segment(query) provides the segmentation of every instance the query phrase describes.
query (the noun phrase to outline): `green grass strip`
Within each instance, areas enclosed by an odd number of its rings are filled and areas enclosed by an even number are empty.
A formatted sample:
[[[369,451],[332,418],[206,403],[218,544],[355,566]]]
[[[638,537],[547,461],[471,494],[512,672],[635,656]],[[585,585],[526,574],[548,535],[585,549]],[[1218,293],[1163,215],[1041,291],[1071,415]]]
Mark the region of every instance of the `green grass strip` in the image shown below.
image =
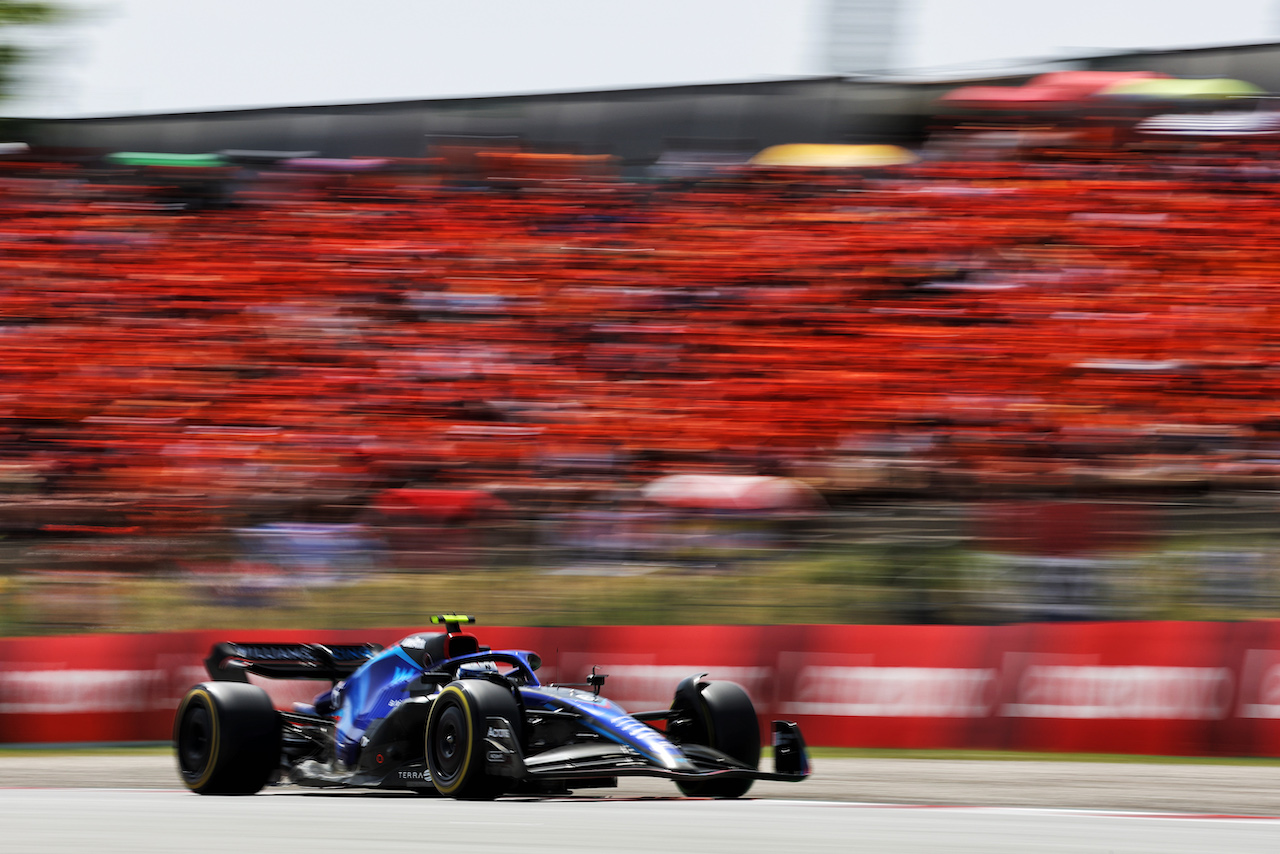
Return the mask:
[[[0,745],[0,758],[9,757],[28,757],[36,755],[74,755],[87,756],[110,755],[140,756],[172,754],[173,747],[167,742],[146,742],[144,743],[104,743],[10,744]]]

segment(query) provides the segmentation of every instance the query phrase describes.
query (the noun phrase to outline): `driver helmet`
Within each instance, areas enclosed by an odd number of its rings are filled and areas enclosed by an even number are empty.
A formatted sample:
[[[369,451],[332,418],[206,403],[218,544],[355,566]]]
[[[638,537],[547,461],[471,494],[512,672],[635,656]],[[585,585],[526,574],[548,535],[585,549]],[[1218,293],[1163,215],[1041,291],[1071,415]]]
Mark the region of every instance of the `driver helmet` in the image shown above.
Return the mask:
[[[458,678],[487,678],[487,674],[499,672],[497,664],[491,661],[478,661],[474,662],[468,662],[460,665],[458,669]]]

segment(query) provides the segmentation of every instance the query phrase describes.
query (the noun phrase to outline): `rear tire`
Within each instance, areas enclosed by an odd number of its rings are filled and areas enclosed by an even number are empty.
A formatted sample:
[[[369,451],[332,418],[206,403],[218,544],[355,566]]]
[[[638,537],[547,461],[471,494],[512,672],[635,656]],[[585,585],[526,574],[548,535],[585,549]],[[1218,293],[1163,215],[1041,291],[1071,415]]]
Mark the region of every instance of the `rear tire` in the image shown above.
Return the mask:
[[[459,799],[489,800],[511,791],[516,781],[512,778],[486,774],[486,751],[487,719],[494,716],[504,718],[518,730],[522,720],[516,701],[509,690],[490,682],[469,680],[450,683],[433,702],[428,716],[425,735],[425,753],[433,784],[441,795]]]
[[[677,719],[668,729],[669,736],[678,743],[703,745],[715,749],[752,768],[758,768],[761,752],[760,728],[754,707],[745,689],[731,682],[698,683],[695,678],[681,683],[672,706]],[[748,778],[718,778],[698,781],[677,781],[677,786],[686,796],[736,798],[745,795],[755,781]]]
[[[281,726],[279,717],[267,693],[257,686],[231,682],[207,682],[192,688],[183,699],[175,716],[173,739],[180,775],[186,787],[200,794],[231,795],[254,794],[266,785],[281,760]]]

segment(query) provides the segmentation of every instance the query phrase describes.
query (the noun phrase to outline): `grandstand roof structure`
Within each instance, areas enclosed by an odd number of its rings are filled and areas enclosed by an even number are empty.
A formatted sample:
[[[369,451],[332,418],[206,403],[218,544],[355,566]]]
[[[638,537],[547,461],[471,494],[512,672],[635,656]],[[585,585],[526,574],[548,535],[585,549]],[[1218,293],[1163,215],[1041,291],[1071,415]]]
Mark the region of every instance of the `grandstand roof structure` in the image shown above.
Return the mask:
[[[909,144],[923,140],[945,94],[963,85],[1021,85],[1045,70],[1100,72],[1146,71],[1177,77],[1235,78],[1248,81],[1264,92],[1280,92],[1280,43],[1266,43],[1161,51],[1135,51],[1078,58],[1045,68],[1014,70],[986,78],[946,79],[858,76],[816,76],[735,82],[571,92],[61,119],[33,119],[20,122],[18,138],[32,144],[114,151],[158,151],[193,154],[229,149],[315,151],[320,157],[423,157],[432,142],[451,139],[517,139],[534,150],[615,155],[625,164],[652,164],[674,147],[714,150],[730,148],[752,151],[787,143],[850,144]]]

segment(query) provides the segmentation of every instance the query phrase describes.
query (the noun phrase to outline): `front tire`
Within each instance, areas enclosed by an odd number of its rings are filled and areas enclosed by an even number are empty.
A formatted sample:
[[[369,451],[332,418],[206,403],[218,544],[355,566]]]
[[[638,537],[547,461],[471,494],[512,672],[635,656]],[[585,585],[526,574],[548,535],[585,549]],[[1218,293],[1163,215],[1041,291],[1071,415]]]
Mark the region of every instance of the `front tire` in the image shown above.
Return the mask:
[[[490,717],[502,717],[512,726],[518,728],[522,720],[516,701],[509,690],[493,683],[481,681],[457,681],[446,686],[433,702],[428,716],[425,737],[425,751],[432,782],[441,795],[459,799],[490,800],[508,792],[515,782],[512,778],[489,775],[486,771],[486,748],[487,722]]]
[[[226,795],[253,795],[266,784],[280,763],[281,751],[281,726],[279,717],[267,693],[257,686],[231,682],[207,682],[192,688],[184,697],[175,716],[173,739],[180,775],[186,787],[199,794]]]
[[[761,752],[761,742],[758,718],[748,694],[741,686],[731,682],[700,683],[695,676],[678,686],[672,708],[676,714],[667,734],[678,743],[703,745],[714,749],[751,768],[758,768]],[[697,781],[677,781],[677,786],[686,796],[736,798],[745,795],[755,781],[748,778],[717,778]]]

